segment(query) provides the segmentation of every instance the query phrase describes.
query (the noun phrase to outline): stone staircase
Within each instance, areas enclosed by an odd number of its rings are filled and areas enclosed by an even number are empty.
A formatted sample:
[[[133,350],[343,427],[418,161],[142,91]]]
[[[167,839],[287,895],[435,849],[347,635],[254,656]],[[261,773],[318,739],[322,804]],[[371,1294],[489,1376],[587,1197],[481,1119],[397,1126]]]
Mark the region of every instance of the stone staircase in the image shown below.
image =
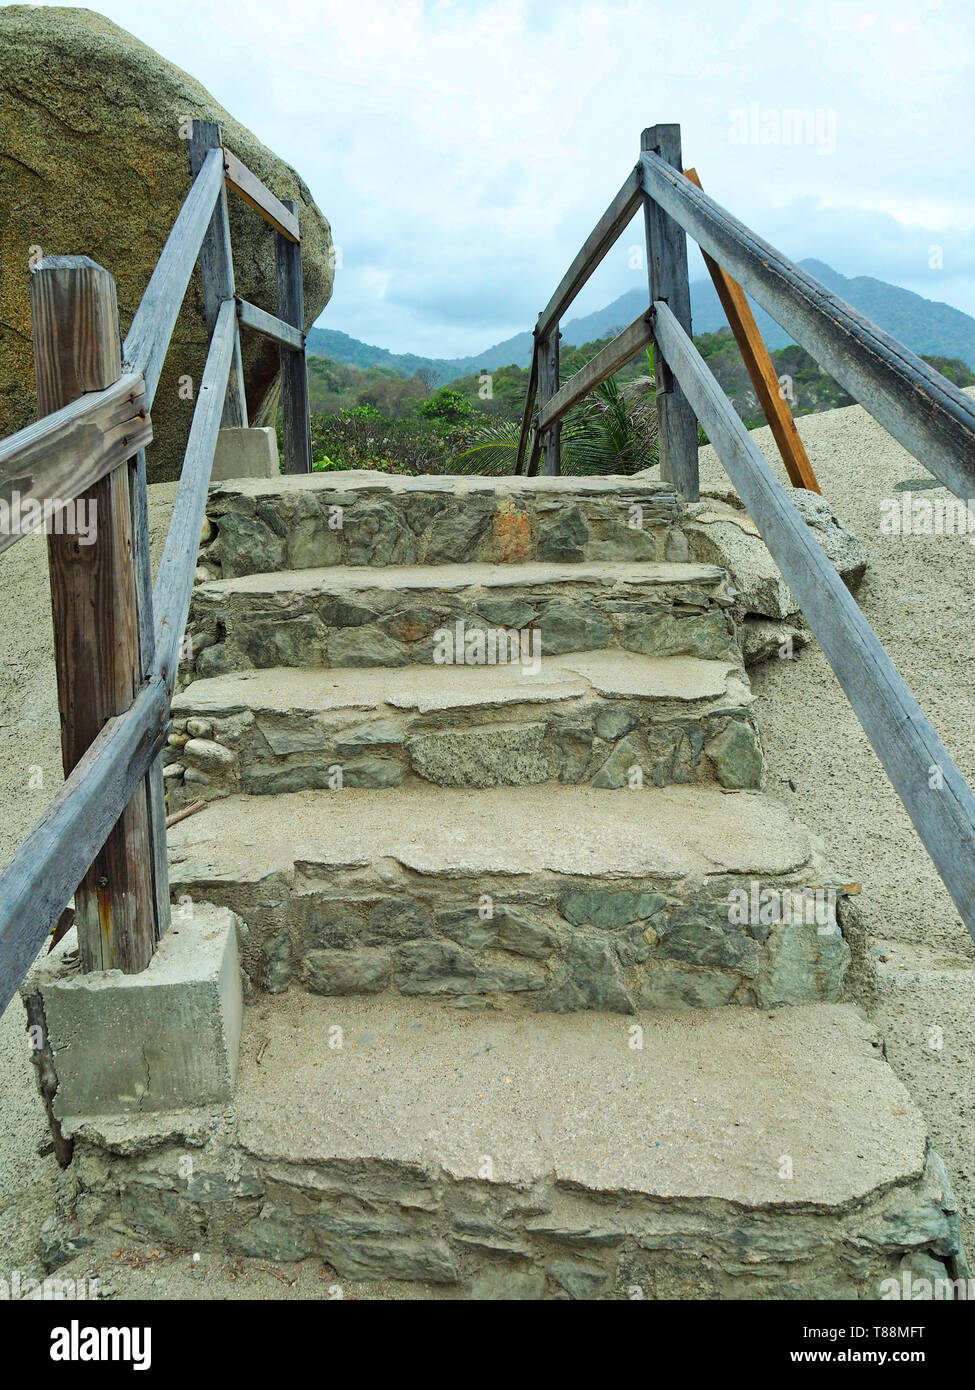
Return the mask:
[[[144,1114],[122,1143],[108,1119],[78,1125],[82,1181],[94,1214],[166,1241],[280,1259],[324,1257],[343,1281],[389,1281],[419,1297],[878,1298],[883,1278],[962,1267],[956,1217],[944,1170],[853,995],[869,964],[838,881],[809,833],[763,786],[764,763],[741,646],[742,605],[735,575],[701,557],[700,528],[664,485],[642,479],[442,479],[354,473],[223,484],[213,489],[166,769],[170,811],[202,798],[207,806],[170,830],[171,884],[179,931],[206,902],[236,913],[250,990],[234,1104],[218,1113]]]

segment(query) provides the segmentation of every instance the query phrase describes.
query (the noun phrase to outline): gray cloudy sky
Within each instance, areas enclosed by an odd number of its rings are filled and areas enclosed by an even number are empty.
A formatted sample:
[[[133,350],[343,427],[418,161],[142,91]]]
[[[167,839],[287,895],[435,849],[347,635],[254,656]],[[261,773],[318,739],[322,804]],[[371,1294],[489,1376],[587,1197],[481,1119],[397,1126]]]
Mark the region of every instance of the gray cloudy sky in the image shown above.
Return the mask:
[[[847,275],[873,274],[975,314],[974,0],[907,0],[731,3],[724,0],[375,0],[139,0],[138,5],[91,0],[98,9],[197,77],[233,114],[300,171],[330,222],[343,258],[332,302],[318,322],[391,349],[440,356],[468,355],[531,325],[589,230],[637,158],[641,128],[656,122],[681,122],[685,163],[696,165],[707,191],[793,259],[816,255]],[[629,265],[628,247],[642,239],[642,220],[623,239],[578,301],[573,314],[590,312],[646,278]],[[787,144],[781,140],[783,113],[798,107],[818,114],[811,140]],[[694,250],[691,277],[705,272]]]

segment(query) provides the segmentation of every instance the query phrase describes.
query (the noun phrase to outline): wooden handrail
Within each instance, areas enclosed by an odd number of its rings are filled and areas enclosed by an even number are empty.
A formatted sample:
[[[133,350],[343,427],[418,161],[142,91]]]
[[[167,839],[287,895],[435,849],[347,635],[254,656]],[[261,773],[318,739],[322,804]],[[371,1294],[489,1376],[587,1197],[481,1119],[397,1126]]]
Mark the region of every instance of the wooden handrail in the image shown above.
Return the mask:
[[[145,776],[168,734],[168,698],[162,682],[158,679],[143,686],[127,712],[108,721],[55,796],[44,815],[18,849],[0,877],[0,1013],[8,1004],[74,891]]]
[[[744,297],[747,290],[937,478],[966,503],[975,493],[975,402],[908,349],[875,326],[732,217],[681,171],[679,127],[657,126],[643,132],[638,174],[645,198],[648,237],[652,336],[657,346],[658,410],[669,448],[682,458],[680,476],[673,470],[678,496],[697,497],[696,427],[700,420],[808,621],[970,932],[975,936],[975,797],[843,582],[769,466],[691,340],[683,231],[697,238],[772,427],[793,481],[819,491],[789,413],[776,408],[775,374]],[[620,229],[630,185],[626,185],[581,251],[539,320],[518,454],[518,472],[527,451],[528,422],[534,423],[527,473],[536,472],[545,430],[623,363],[627,338],[634,344],[648,327],[638,319],[535,411],[535,376],[539,350]]]
[[[624,366],[649,345],[653,337],[649,309],[613,339],[570,378],[539,412],[537,418],[537,430],[542,431],[561,418],[595,388]]]
[[[217,127],[195,120],[191,140],[192,184],[159,258],[122,348],[124,369],[116,347],[113,367],[119,378],[98,391],[112,370],[111,333],[117,323],[113,277],[85,257],[50,258],[43,264],[62,290],[98,283],[99,297],[90,316],[92,331],[78,338],[72,318],[45,289],[47,310],[36,356],[45,376],[63,396],[71,389],[81,395],[0,444],[0,502],[59,499],[63,504],[110,480],[112,559],[128,558],[126,574],[112,573],[104,603],[129,604],[124,654],[138,687],[126,710],[109,716],[73,766],[48,810],[0,875],[0,1011],[9,1002],[50,930],[126,815],[150,826],[148,847],[142,834],[135,857],[144,887],[127,897],[152,918],[147,943],[144,917],[119,945],[122,968],[138,970],[168,923],[169,910],[160,750],[170,727],[169,710],[189,608],[211,467],[221,424],[247,423],[240,368],[239,321],[273,338],[287,352],[294,379],[285,390],[286,432],[304,467],[312,466],[307,411],[302,314],[300,241],[296,206],[280,203],[220,141]],[[176,321],[197,260],[201,260],[210,342],[197,397],[177,498],[155,589],[151,588],[144,446],[152,440],[150,411]],[[280,319],[235,297],[225,191],[228,185],[254,205],[276,229]],[[90,659],[95,684],[107,680],[105,672],[121,645],[106,637]],[[88,600],[75,611],[66,591],[61,608],[83,636],[90,618]],[[0,535],[0,552],[19,538],[20,530]],[[237,371],[236,406],[229,397],[235,362]],[[57,1155],[67,1162],[70,1145]]]
[[[537,476],[540,461],[542,446],[542,432],[536,429],[532,432],[532,440],[526,470],[526,476]]]
[[[645,191],[682,227],[837,380],[942,483],[964,501],[975,496],[975,402],[905,346],[867,320],[827,288],[756,235],[658,155],[646,152],[641,157]]]
[[[628,177],[574,259],[548,304],[539,316],[535,330],[536,342],[546,339],[554,326],[564,317],[564,313],[594,272],[643,203],[643,191],[639,168],[635,168]]]
[[[303,331],[252,304],[238,296],[236,303],[237,316],[240,324],[261,334],[291,351],[303,351],[305,344],[305,335]]]
[[[655,395],[660,480],[670,482],[681,500],[698,501],[700,495],[698,437],[698,426],[693,411],[663,357],[655,355]],[[688,334],[692,332],[686,241],[684,230],[649,198],[645,203],[648,285],[650,302],[664,299]],[[644,130],[641,135],[641,149],[667,165],[680,169],[682,165],[681,133],[679,125],[662,123]]]
[[[537,338],[538,350],[538,398],[542,410],[558,392],[560,376],[560,331],[557,321],[551,328],[546,338]],[[557,476],[561,470],[561,425],[557,420],[546,428],[536,427],[530,469],[533,474],[540,467],[542,454],[544,454],[544,475]]]
[[[872,323],[731,216],[664,155],[660,143],[678,128],[658,125],[645,133],[639,162],[582,247],[537,321],[530,382],[524,409],[515,472],[536,472],[541,447],[538,437],[554,419],[549,401],[543,414],[534,412],[538,349],[609,250],[642,201],[695,238],[720,279],[719,292],[730,285],[753,296],[944,485],[966,502],[975,494],[975,402],[923,360]],[[794,482],[815,490],[819,489],[792,422],[791,432],[771,396],[766,402],[764,374],[749,359],[749,341],[742,348],[752,379],[763,378],[759,395]],[[681,439],[662,438],[662,469],[667,466],[668,443],[675,446],[683,461],[678,490],[683,496],[696,496],[691,424],[681,418],[674,427]],[[660,406],[670,409],[665,379]],[[656,223],[656,215],[648,211],[648,233]],[[654,251],[648,261],[653,281]],[[686,263],[679,273],[686,280]]]
[[[534,408],[538,384],[538,341],[536,337],[533,341],[532,354],[528,382],[519,438],[515,467],[515,473],[520,474],[523,470],[528,442],[532,428]]]
[[[84,499],[95,523],[84,544],[74,534],[48,534],[47,546],[63,769],[70,775],[106,722],[128,708],[142,681],[129,467],[127,459],[88,491]],[[47,412],[75,399],[88,385],[105,388],[122,375],[116,287],[112,275],[87,257],[61,256],[43,259],[31,274],[30,293],[38,409]],[[75,890],[75,912],[80,962],[84,971],[118,969],[133,974],[148,966],[157,940],[151,872],[152,854],[145,796],[131,800]]]
[[[236,295],[227,192],[225,185],[220,190],[211,220],[200,249],[199,258],[204,301],[204,312],[208,334],[212,336],[223,301]],[[248,423],[244,373],[239,335],[235,337],[234,350],[223,407],[222,424],[228,428],[246,428]],[[221,130],[216,122],[195,118],[190,125],[189,150],[191,172],[199,173],[211,151],[222,150]]]
[[[765,416],[792,484],[817,493],[821,491],[787,401],[784,396],[769,352],[762,338],[746,296],[740,285],[706,253],[701,253]],[[685,177],[698,188],[703,187],[695,169],[684,169]]]
[[[193,184],[160,255],[123,345],[124,360],[130,369],[141,372],[145,376],[147,405],[151,409],[163,364],[188,285],[223,184],[222,151],[213,149],[209,154]]]
[[[303,347],[300,352],[281,346],[279,350],[284,468],[287,473],[311,472],[313,467],[308,380]],[[300,244],[279,230],[275,234],[276,306],[279,319],[304,333],[303,276]],[[290,201],[285,204],[285,210],[293,216],[298,208]]]
[[[196,553],[205,512],[207,493],[236,333],[235,301],[226,299],[220,309],[195,406],[180,484],[153,592],[155,620],[155,656],[153,670],[163,680],[170,696],[174,687],[194,579]]]
[[[28,501],[42,505],[54,498],[63,502],[72,501],[150,442],[153,437],[143,374],[129,371],[106,389],[87,393],[0,442],[0,499],[10,507],[17,493],[21,506]],[[42,523],[40,513],[26,529],[0,531],[0,554]]]
[[[666,303],[653,304],[656,341],[695,410],[745,506],[801,608],[970,932],[975,936],[975,796],[844,583],[769,466],[725,394]],[[937,787],[932,786],[932,769],[938,769]]]
[[[144,681],[149,679],[155,654],[155,630],[152,597],[152,572],[148,512],[147,468],[145,451],[141,449],[129,465],[132,512],[133,561],[138,611],[140,668]],[[171,921],[164,780],[161,760],[157,757],[150,765],[145,786],[148,807],[152,862],[152,885],[155,902],[155,923],[158,940],[168,931]]]

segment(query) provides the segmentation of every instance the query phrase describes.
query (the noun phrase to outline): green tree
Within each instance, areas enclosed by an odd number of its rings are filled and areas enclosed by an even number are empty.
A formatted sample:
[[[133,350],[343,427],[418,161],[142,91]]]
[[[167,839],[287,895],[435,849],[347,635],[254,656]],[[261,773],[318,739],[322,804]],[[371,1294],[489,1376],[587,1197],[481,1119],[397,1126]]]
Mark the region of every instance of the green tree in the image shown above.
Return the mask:
[[[448,425],[455,425],[469,418],[473,413],[473,407],[469,399],[460,391],[448,386],[441,386],[437,392],[418,407],[418,413],[422,418],[439,422]]]

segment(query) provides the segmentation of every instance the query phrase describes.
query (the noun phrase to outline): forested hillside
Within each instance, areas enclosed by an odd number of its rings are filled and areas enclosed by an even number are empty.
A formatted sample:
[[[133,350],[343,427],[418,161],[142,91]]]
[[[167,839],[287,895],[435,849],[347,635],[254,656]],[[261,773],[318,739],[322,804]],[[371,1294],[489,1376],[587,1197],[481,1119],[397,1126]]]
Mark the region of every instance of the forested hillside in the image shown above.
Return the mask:
[[[316,452],[336,466],[356,467],[376,458],[411,470],[450,468],[458,455],[489,434],[501,447],[522,415],[529,369],[513,364],[490,371],[472,371],[436,388],[427,372],[408,373],[388,366],[357,367],[318,356],[309,356],[308,367]],[[799,416],[853,404],[852,398],[801,348],[791,344],[770,354],[792,412]],[[695,337],[695,344],[750,429],[766,423],[732,334],[727,328]],[[648,387],[653,365],[644,354],[619,372],[606,390],[621,392],[624,400],[613,399],[612,407],[622,421],[638,398],[653,399]],[[578,348],[564,347],[561,357],[561,379],[565,381],[604,346],[608,339],[597,339]],[[975,384],[975,374],[960,360],[928,356],[930,363],[961,387]],[[575,411],[568,427],[579,420]]]

